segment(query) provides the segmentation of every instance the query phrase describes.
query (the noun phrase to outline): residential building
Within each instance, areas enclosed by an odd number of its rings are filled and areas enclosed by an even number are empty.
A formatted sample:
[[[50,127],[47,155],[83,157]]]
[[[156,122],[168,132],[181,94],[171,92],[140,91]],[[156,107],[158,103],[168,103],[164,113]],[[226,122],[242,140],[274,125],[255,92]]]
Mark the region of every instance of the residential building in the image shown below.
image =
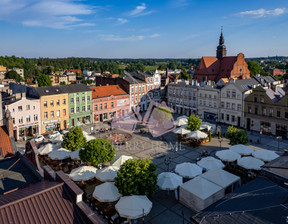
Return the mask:
[[[22,92],[22,96],[19,92],[15,97],[11,97],[9,100],[4,102],[5,106],[5,111],[10,113],[12,117],[13,121],[13,133],[14,137],[17,141],[21,140],[25,140],[28,136],[35,137],[40,133],[39,128],[41,124],[40,100],[41,99],[26,98],[26,94]]]
[[[202,82],[198,88],[198,99],[197,103],[198,111],[198,116],[202,119],[212,122],[218,122],[219,120],[220,97],[220,93],[222,86],[218,86],[213,82],[209,81],[207,82]]]
[[[246,97],[245,102],[245,122],[247,130],[251,130],[272,135],[281,136],[284,138],[287,138],[288,116],[288,102],[287,87],[283,88],[283,84],[279,84],[277,85],[268,85],[264,87],[263,86],[259,86],[254,89],[250,95]]]
[[[187,115],[188,116],[193,113],[197,115],[197,91],[199,84],[196,80],[191,80],[187,81],[183,80],[177,80],[173,83],[168,84],[168,106],[174,110],[174,113],[183,114]]]
[[[250,72],[243,53],[240,53],[236,56],[226,56],[227,50],[226,52],[226,47],[224,44],[224,39],[222,31],[219,40],[219,44],[216,53],[216,57],[210,56],[209,57],[203,56],[194,74],[194,79],[197,79],[199,82],[211,80],[217,83],[220,79],[224,78],[245,79],[250,78]]]
[[[83,84],[74,84],[72,85],[66,85],[60,86],[61,90],[66,93],[68,93],[68,102],[67,102],[69,106],[69,126],[72,127],[76,126],[80,126],[83,124],[90,124],[92,121],[92,92],[90,88]]]
[[[0,80],[5,78],[5,75],[7,71],[7,68],[5,66],[1,65],[0,66]]]
[[[91,76],[93,73],[93,71],[85,70],[83,72],[84,75]]]
[[[119,85],[105,85],[107,86],[103,86],[89,87],[92,91],[93,105],[93,112],[94,122],[109,120],[113,119],[115,117],[119,117],[126,116],[130,111],[130,105],[129,94],[127,93],[122,89],[121,89]]]
[[[18,68],[12,68],[14,69],[9,69],[6,71],[14,71],[24,79],[24,69]]]
[[[268,72],[273,76],[279,75],[282,76],[286,74],[286,70],[282,69],[274,68],[270,68],[272,69],[268,69]]]

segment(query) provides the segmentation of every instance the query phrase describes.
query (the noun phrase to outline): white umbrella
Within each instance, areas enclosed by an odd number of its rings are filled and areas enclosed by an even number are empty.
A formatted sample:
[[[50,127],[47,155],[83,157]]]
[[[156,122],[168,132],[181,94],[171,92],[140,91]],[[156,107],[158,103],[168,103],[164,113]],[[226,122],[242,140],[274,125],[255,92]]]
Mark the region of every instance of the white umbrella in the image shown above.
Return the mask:
[[[185,163],[178,164],[176,165],[175,172],[181,176],[185,178],[192,178],[197,176],[201,174],[202,174],[202,168],[195,164],[187,162],[183,162]]]
[[[48,156],[53,160],[61,160],[66,159],[70,157],[71,151],[68,150],[64,148],[59,148],[61,149],[58,149],[49,153]]]
[[[185,115],[181,115],[183,116],[179,116],[176,120],[177,121],[181,119],[188,119],[189,117]]]
[[[97,179],[103,182],[108,181],[114,181],[115,177],[117,177],[117,173],[119,169],[118,167],[114,166],[109,166],[107,167],[106,167],[102,169],[97,171],[96,176]]]
[[[250,156],[246,157],[243,157],[237,160],[237,164],[242,167],[246,169],[260,170],[262,165],[264,165],[264,162],[260,160]]]
[[[205,133],[197,130],[198,131],[194,131],[187,134],[188,137],[195,139],[203,139],[208,137],[209,136]]]
[[[234,145],[230,146],[230,148],[229,149],[241,155],[250,155],[255,151],[250,147],[245,145],[239,144],[238,145]]]
[[[261,149],[263,150],[255,150],[252,154],[254,157],[263,161],[268,162],[273,160],[279,157],[279,155],[272,151],[270,151],[266,149]]]
[[[198,165],[203,168],[207,170],[208,170],[223,168],[226,166],[219,160],[214,158],[214,157],[209,156],[204,158],[203,158],[199,161],[197,162],[197,166]]]
[[[191,131],[183,127],[179,127],[181,128],[174,129],[173,132],[176,134],[181,134],[182,135],[190,133]]]
[[[183,184],[183,178],[180,176],[174,173],[168,172],[164,172],[158,175],[157,184],[158,185],[160,189],[165,190],[174,190],[178,188],[179,186]]]
[[[113,182],[106,182],[102,184],[95,187],[95,189],[93,193],[93,197],[97,199],[98,201],[103,202],[111,202],[116,201],[122,196],[119,192],[118,189]]]
[[[82,148],[79,149],[72,152],[71,153],[70,155],[71,159],[76,160],[80,160],[79,154],[80,150],[84,149]]]
[[[216,152],[216,156],[223,161],[229,162],[233,162],[242,157],[241,156],[241,155],[236,152],[235,152],[231,150],[221,150]]]
[[[50,143],[47,144],[39,148],[38,151],[40,155],[46,155],[53,151],[54,151],[60,148],[62,146],[58,145],[54,145]]]
[[[60,134],[58,135],[53,139],[50,140],[51,142],[55,144],[56,143],[62,143],[63,139],[63,135]]]
[[[132,156],[120,155],[122,156],[115,157],[114,161],[112,165],[113,166],[120,168],[121,165],[125,162],[130,159],[134,159],[133,158]]]
[[[97,138],[93,137],[95,136],[88,135],[90,134],[84,131],[83,132],[84,137],[88,140],[86,141],[89,141]]]
[[[96,168],[92,166],[80,166],[79,168],[73,169],[69,175],[70,178],[75,181],[86,181],[91,179],[95,177],[96,175]]]
[[[182,118],[178,120],[177,119],[175,123],[176,125],[177,126],[181,126],[189,124],[188,123],[188,119],[186,118]]]
[[[122,217],[130,219],[136,219],[142,217],[146,215],[151,211],[152,207],[152,203],[146,196],[140,195],[134,195],[132,196],[127,196],[121,197],[117,204],[116,203],[115,208],[121,217]]]

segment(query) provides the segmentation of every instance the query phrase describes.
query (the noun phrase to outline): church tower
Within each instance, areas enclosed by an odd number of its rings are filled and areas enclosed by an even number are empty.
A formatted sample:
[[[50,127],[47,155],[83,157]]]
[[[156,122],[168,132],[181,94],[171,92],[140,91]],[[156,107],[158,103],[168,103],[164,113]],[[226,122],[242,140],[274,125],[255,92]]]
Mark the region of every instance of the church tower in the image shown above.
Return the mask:
[[[221,29],[221,34],[219,40],[219,45],[217,47],[216,56],[219,60],[223,60],[221,59],[226,56],[227,51],[226,50],[226,46],[224,44],[224,38],[222,28]]]

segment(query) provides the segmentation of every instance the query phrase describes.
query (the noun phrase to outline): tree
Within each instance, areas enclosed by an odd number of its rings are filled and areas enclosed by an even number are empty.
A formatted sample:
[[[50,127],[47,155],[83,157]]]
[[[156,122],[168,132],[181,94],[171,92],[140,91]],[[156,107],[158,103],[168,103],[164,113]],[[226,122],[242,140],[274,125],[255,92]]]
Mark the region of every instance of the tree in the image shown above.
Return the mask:
[[[66,83],[67,82],[64,81],[60,82],[60,85],[66,85]]]
[[[150,158],[145,159],[131,159],[127,160],[124,164],[122,164],[119,170],[115,179],[115,184],[120,192],[123,196],[138,195],[147,195],[152,196],[156,189],[157,179],[157,175],[155,172],[157,167],[153,164]]]
[[[188,119],[187,129],[191,131],[195,131],[200,129],[201,123],[202,123],[200,118],[198,117],[200,116],[195,116],[195,114],[191,114],[189,118]]]
[[[87,141],[83,134],[82,129],[81,127],[73,127],[69,132],[65,134],[63,139],[62,146],[62,147],[68,149],[66,150],[74,151],[81,148],[84,148]]]
[[[10,71],[8,71],[5,76],[6,79],[15,79],[17,83],[18,82],[22,81],[22,78],[16,71],[12,70]]]
[[[248,68],[250,72],[251,77],[253,77],[257,74],[260,74],[262,71],[262,69],[260,65],[255,61],[248,61]]]
[[[139,63],[135,63],[129,64],[126,68],[126,70],[129,72],[135,71],[139,71],[144,72],[145,68],[145,66],[141,63],[137,62]]]
[[[95,166],[96,166],[103,163],[111,161],[114,159],[115,152],[115,148],[113,146],[111,142],[105,139],[93,139],[86,143],[84,149],[79,152],[80,159],[84,162],[88,162]]]
[[[183,79],[186,80],[190,77],[187,75],[187,72],[185,68],[182,68],[182,71],[179,76],[179,79]]]
[[[38,81],[38,85],[39,87],[46,86],[51,86],[52,84],[52,82],[49,76],[44,74],[41,74],[41,72],[38,76],[37,81]]]
[[[243,144],[247,144],[249,139],[248,138],[246,131],[242,130],[238,130],[237,128],[233,126],[229,126],[225,135],[226,138],[230,140],[229,144],[232,145]]]

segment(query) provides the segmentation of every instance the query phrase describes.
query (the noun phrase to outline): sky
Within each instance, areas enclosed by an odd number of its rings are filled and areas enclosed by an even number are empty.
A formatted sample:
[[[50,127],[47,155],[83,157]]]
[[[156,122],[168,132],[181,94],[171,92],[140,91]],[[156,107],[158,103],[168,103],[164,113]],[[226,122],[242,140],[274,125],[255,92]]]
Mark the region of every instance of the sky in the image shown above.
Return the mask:
[[[149,0],[144,1],[130,0],[39,0],[0,0],[0,55],[24,57],[83,57],[106,58],[198,58],[202,56],[215,56],[222,25],[228,55],[236,55],[241,52],[247,57],[288,56],[288,0],[243,0],[239,1],[227,0]]]

